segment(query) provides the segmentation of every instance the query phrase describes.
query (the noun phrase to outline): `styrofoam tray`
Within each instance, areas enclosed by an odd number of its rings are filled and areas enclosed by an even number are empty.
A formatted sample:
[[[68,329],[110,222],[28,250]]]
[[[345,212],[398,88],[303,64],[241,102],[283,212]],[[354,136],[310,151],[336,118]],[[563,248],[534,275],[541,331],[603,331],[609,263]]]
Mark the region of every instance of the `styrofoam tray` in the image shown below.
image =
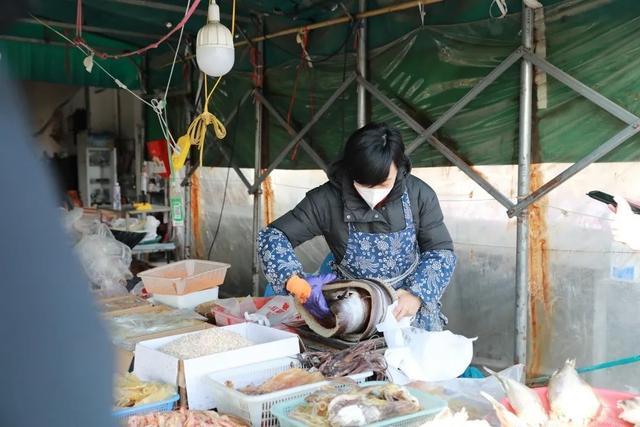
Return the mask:
[[[297,368],[302,366],[298,359],[288,357],[270,361],[258,363],[224,371],[213,373],[208,376],[212,382],[218,411],[222,413],[231,414],[250,421],[254,427],[274,427],[278,425],[277,419],[271,412],[271,408],[278,403],[285,402],[305,397],[321,387],[327,385],[330,381],[323,381],[261,395],[247,395],[236,389],[250,385],[256,385],[264,382],[277,374],[285,371],[290,368]],[[353,380],[359,383],[363,382],[374,373],[370,371],[348,376]],[[225,384],[229,380],[233,385],[233,389]]]
[[[407,427],[419,426],[431,419],[442,410],[447,407],[447,402],[439,398],[415,389],[409,388],[410,393],[417,398],[422,409],[420,411],[400,417],[391,418],[374,423],[368,425],[371,427],[382,427],[386,426]],[[289,413],[306,401],[303,397],[295,400],[279,403],[272,408],[272,413],[276,416],[281,427],[303,427],[307,426],[303,422],[290,418]],[[386,383],[375,381],[362,383],[361,386],[380,385]]]
[[[212,288],[183,295],[168,295],[154,294],[153,298],[156,302],[180,309],[192,309],[200,304],[218,299],[219,287]]]

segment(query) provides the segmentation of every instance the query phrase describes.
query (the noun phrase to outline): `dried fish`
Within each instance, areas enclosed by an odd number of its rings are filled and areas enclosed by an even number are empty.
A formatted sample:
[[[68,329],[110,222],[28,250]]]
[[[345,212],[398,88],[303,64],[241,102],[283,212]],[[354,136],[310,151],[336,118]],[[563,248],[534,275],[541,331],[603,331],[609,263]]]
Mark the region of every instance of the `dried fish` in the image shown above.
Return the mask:
[[[310,372],[306,370],[298,368],[291,368],[274,376],[258,386],[250,385],[237,390],[248,395],[260,395],[274,392],[313,383],[319,382],[325,379],[323,375],[319,372]]]
[[[316,426],[346,427],[366,425],[375,422],[420,411],[420,406],[418,400],[402,387],[392,384],[379,385],[361,388],[342,384],[333,384],[308,396],[303,404],[289,414],[293,418],[302,421],[307,425]]]
[[[560,421],[573,426],[585,426],[595,419],[601,409],[601,405],[596,394],[590,386],[580,377],[575,369],[575,360],[567,360],[563,368],[553,374],[548,387],[548,398],[551,411],[550,415],[552,420]]]
[[[127,422],[128,427],[156,427],[160,426],[169,427],[244,427],[248,425],[243,421],[234,417],[220,415],[213,411],[193,411],[181,409],[182,410],[160,413],[153,413],[145,415],[133,416],[129,417]]]
[[[634,398],[618,402],[617,407],[623,411],[619,416],[620,419],[636,426],[640,426],[640,397],[634,397]]]
[[[548,417],[541,400],[537,393],[525,385],[510,378],[504,378],[499,374],[485,367],[486,371],[499,380],[506,393],[511,405],[520,419],[532,427],[537,427],[543,425],[548,419]]]
[[[379,378],[384,378],[387,367],[386,361],[382,353],[375,351],[377,347],[377,343],[371,340],[362,342],[352,347],[336,352],[309,352],[301,354],[299,358],[304,367],[315,368],[326,377],[331,378],[348,376],[348,375],[371,371]]]
[[[491,403],[495,411],[501,426],[502,427],[528,427],[527,423],[522,420],[516,415],[510,411],[502,404],[496,400],[490,395],[488,393],[481,391],[480,394]]]

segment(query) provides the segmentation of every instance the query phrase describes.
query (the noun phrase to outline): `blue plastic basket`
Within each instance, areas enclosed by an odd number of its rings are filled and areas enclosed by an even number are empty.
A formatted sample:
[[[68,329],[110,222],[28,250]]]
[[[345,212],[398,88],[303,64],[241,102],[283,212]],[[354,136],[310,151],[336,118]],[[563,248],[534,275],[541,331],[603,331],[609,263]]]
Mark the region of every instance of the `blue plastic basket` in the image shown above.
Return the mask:
[[[179,396],[177,393],[172,396],[162,401],[147,404],[143,405],[119,409],[113,412],[113,416],[117,419],[122,420],[134,415],[142,415],[157,412],[168,412],[172,410],[175,403],[179,400]]]
[[[410,393],[417,398],[422,409],[417,412],[403,416],[383,420],[376,423],[369,424],[369,427],[377,427],[390,426],[407,427],[420,426],[447,407],[447,403],[444,400],[418,390],[409,388]],[[305,427],[306,425],[302,422],[289,417],[289,413],[297,407],[305,402],[305,398],[296,399],[296,400],[279,403],[271,408],[271,412],[278,420],[280,427]],[[360,383],[361,388],[372,385],[380,385],[386,383],[379,381]]]

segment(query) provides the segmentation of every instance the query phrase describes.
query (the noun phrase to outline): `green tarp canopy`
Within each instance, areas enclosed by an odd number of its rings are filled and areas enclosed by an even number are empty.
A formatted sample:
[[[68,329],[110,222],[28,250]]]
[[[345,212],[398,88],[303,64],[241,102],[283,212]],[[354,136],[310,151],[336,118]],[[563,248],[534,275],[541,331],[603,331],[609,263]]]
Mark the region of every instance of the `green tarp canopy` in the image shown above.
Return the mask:
[[[473,2],[448,0],[425,7],[424,23],[417,8],[369,19],[369,80],[426,127],[444,112],[520,45],[519,1],[507,1],[511,12],[503,19],[489,18],[491,0]],[[570,1],[544,1],[544,30],[538,25],[535,39],[545,41],[547,60],[636,114],[640,114],[639,67],[640,2],[629,0],[574,0]],[[264,94],[297,130],[302,128],[355,67],[353,25],[347,24],[310,32],[307,48],[314,62],[311,68],[301,60],[301,50],[293,35],[267,41],[264,47],[266,66]],[[440,130],[438,136],[470,164],[514,164],[517,157],[519,65],[515,65]],[[535,88],[534,97],[546,96],[546,108],[534,107],[533,158],[536,162],[575,162],[624,127],[622,123],[549,76]],[[96,69],[89,75],[83,68],[82,54],[72,47],[18,39],[61,41],[54,33],[32,23],[21,21],[0,38],[0,52],[16,78],[69,84],[116,87],[112,80]],[[143,8],[122,0],[84,1],[84,25],[141,33],[148,37],[142,38],[84,33],[89,44],[108,51],[128,51],[152,42],[152,36],[165,34],[167,22],[177,23],[183,12]],[[344,15],[336,1],[239,1],[239,27],[251,37],[257,33],[251,18],[253,12],[264,14],[266,33]],[[149,52],[146,59],[101,60],[101,64],[130,88],[160,92],[165,87],[177,38],[172,38],[171,42]],[[327,162],[336,159],[346,137],[355,127],[355,84],[345,92],[305,137]],[[252,84],[252,70],[249,47],[237,48],[235,70],[225,78],[213,97],[210,108],[223,122]],[[255,115],[251,101],[228,126],[227,143],[231,143],[234,161],[244,167],[253,167]],[[76,1],[61,0],[40,3],[31,10],[38,17],[74,24]],[[267,119],[263,162],[269,163],[292,138],[274,119]],[[189,86],[196,89],[199,76],[191,61],[178,62],[172,83],[172,92],[183,93]],[[184,96],[171,96],[167,109],[172,130],[176,137],[186,129]],[[416,135],[380,103],[371,98],[371,118],[402,127],[407,143]],[[426,144],[412,155],[414,166],[442,166],[450,163]],[[636,137],[606,157],[603,161],[634,161],[640,158]],[[310,168],[317,167],[301,149],[287,157],[280,168]],[[221,166],[228,164],[209,140],[204,164]],[[188,22],[185,40],[192,40],[205,18],[199,14]],[[147,138],[152,139],[162,136],[154,113],[149,110]],[[369,1],[369,10],[395,3],[388,1]],[[222,12],[230,13],[231,1],[222,1]],[[355,13],[356,1],[343,3]],[[185,7],[187,2],[173,2],[177,6]],[[72,38],[73,28],[65,31]]]

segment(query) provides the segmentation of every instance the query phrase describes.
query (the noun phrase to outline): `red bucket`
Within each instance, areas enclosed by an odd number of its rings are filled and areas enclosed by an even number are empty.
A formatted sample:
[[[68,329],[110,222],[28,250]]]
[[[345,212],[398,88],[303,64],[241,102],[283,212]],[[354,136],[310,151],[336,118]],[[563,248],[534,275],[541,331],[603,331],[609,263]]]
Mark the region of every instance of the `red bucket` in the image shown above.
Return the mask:
[[[169,162],[168,149],[166,140],[162,139],[154,140],[146,142],[147,151],[150,158],[155,161],[157,160],[163,162],[166,172],[159,175],[167,179],[170,175],[170,166]]]

